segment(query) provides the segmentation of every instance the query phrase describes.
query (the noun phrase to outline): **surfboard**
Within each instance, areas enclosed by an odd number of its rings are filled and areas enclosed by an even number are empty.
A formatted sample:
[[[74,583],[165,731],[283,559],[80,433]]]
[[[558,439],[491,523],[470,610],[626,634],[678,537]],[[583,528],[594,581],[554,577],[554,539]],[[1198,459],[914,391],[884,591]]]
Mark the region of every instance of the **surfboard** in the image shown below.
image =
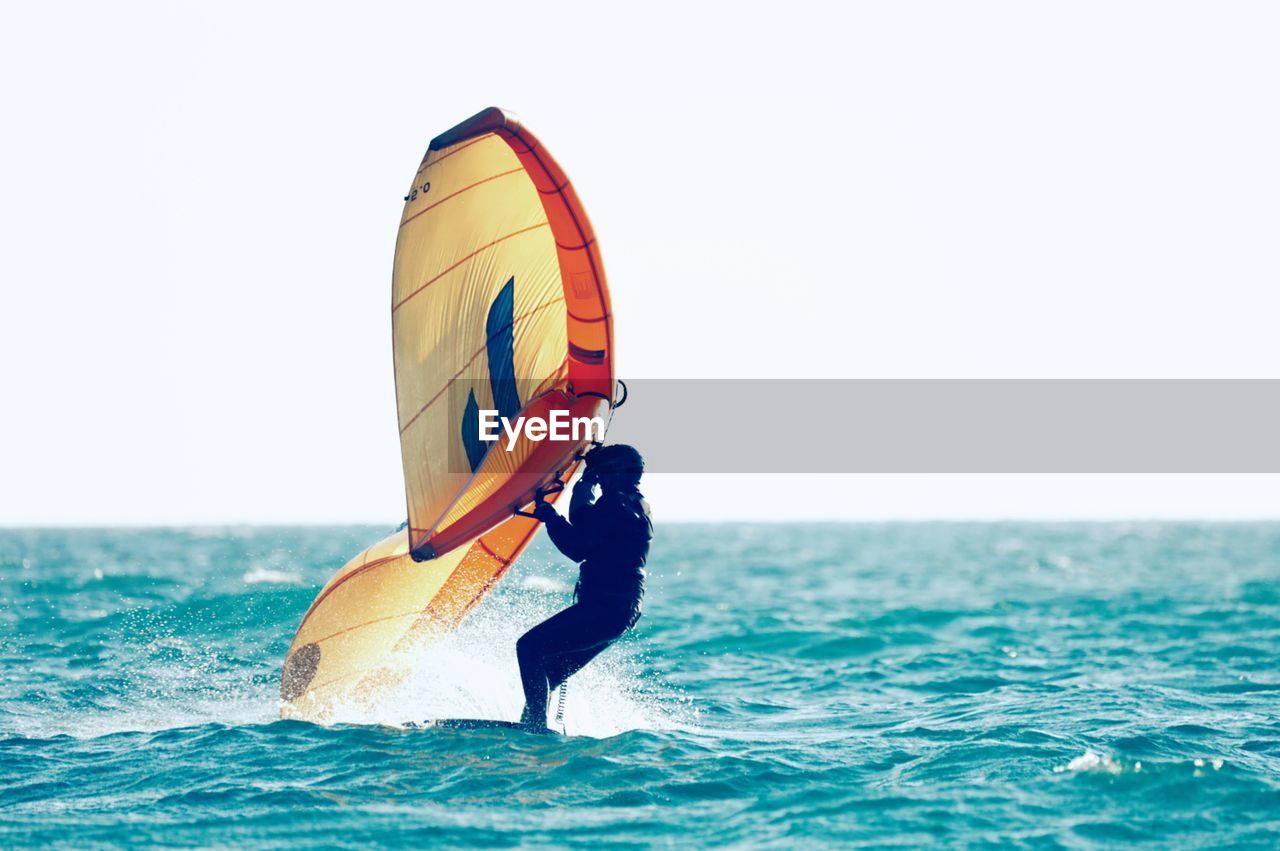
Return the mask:
[[[518,722],[489,719],[462,719],[438,719],[412,723],[408,726],[421,729],[436,728],[464,730],[503,729],[516,730],[532,734],[547,735],[561,735],[558,731],[548,728],[537,729],[529,727]]]

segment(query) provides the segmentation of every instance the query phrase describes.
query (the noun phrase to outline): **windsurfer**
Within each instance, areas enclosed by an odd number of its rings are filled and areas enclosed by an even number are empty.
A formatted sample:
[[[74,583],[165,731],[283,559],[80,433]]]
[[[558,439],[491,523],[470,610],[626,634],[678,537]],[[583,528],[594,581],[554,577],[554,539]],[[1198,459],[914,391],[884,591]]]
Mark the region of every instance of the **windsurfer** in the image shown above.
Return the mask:
[[[545,524],[551,540],[564,555],[581,565],[573,605],[527,631],[518,641],[516,646],[526,704],[520,722],[537,730],[546,727],[548,695],[633,626],[640,616],[645,577],[644,569],[653,533],[648,504],[638,489],[644,466],[642,455],[631,446],[617,444],[595,448],[585,456],[586,469],[573,490],[568,519],[559,515],[549,503],[538,501],[534,514]]]

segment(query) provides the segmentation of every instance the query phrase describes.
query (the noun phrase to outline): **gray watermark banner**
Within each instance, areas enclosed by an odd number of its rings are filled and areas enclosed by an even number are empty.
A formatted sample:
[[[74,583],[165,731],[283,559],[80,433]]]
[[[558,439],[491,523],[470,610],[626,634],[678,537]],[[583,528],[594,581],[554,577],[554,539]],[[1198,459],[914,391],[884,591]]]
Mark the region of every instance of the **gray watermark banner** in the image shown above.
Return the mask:
[[[1280,380],[821,380],[628,380],[629,400],[613,414],[607,441],[633,444],[643,452],[649,472],[663,473],[1280,473]]]

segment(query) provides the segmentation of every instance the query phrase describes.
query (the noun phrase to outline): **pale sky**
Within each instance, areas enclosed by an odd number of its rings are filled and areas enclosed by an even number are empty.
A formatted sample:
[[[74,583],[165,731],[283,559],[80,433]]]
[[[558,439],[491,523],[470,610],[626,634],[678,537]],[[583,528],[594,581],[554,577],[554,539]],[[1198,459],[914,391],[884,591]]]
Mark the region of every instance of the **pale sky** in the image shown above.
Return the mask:
[[[0,377],[0,525],[49,524],[399,521],[405,517],[390,356],[389,274],[402,196],[430,137],[491,103],[516,111],[570,172],[599,232],[613,295],[621,377],[1280,377],[1280,202],[1280,13],[1270,4],[733,4],[524,4],[9,4],[0,31],[3,113]],[[672,519],[1007,517],[1280,517],[1280,478],[1272,476],[838,476],[798,478],[659,476],[648,486],[658,517]]]

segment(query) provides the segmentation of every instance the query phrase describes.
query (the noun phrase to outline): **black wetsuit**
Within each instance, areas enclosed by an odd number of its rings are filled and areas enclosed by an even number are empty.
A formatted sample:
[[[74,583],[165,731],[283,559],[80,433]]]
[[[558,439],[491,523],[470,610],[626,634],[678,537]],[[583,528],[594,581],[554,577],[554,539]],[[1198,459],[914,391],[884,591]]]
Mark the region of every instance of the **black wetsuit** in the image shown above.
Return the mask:
[[[595,502],[591,487],[575,486],[569,521],[558,515],[548,518],[545,525],[552,541],[567,558],[580,562],[580,577],[575,593],[575,603],[527,632],[516,644],[526,702],[526,715],[532,713],[531,723],[544,724],[548,695],[634,625],[640,616],[644,585],[644,569],[653,532],[648,506],[637,489],[607,491]]]

